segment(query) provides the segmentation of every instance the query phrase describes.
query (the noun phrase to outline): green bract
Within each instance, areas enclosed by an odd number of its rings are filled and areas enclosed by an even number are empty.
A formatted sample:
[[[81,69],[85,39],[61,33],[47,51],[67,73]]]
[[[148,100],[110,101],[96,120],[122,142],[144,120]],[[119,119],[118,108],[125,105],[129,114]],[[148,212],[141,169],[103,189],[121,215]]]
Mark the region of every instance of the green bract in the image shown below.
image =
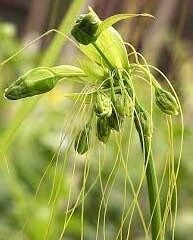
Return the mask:
[[[84,59],[80,61],[79,62],[82,70],[83,70],[87,77],[87,82],[95,82],[93,83],[101,82],[108,77],[108,69],[102,67],[95,62],[91,61],[86,60],[88,59]]]
[[[179,106],[176,99],[170,92],[166,91],[161,88],[156,88],[155,91],[155,98],[157,106],[161,109],[160,110],[169,115],[178,115],[179,113]]]
[[[98,118],[97,121],[97,133],[98,139],[102,142],[106,143],[108,140],[111,130],[111,129],[108,123],[108,119],[105,117],[101,118]]]
[[[110,98],[103,94],[104,93],[99,92],[96,97],[95,110],[96,113],[98,117],[107,117],[111,116],[112,112],[112,103],[110,99]]]

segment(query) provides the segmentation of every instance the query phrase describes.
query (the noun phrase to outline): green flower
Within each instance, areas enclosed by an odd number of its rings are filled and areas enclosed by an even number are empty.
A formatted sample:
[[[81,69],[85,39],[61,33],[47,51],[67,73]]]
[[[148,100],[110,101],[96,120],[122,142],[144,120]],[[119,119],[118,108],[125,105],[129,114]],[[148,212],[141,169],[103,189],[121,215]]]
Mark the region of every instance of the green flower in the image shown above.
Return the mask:
[[[111,129],[108,123],[108,119],[105,117],[101,118],[98,118],[97,123],[97,133],[98,139],[102,142],[106,143],[107,142],[110,135]]]
[[[76,78],[80,79],[85,76],[84,72],[79,68],[77,67],[66,65],[60,65],[62,66],[51,67],[53,68],[43,67],[39,67],[32,70],[20,77],[7,88],[4,95],[7,98],[12,100],[16,100],[22,98],[30,97],[36,95],[42,94],[48,92],[54,88],[58,81],[65,78],[76,79]]]
[[[166,91],[161,88],[156,88],[155,91],[155,100],[157,105],[160,109],[160,110],[169,115],[178,115],[179,113],[179,106],[176,99],[170,92]]]
[[[16,100],[22,98],[33,96],[39,94],[45,93],[53,89],[60,78],[61,77],[57,76],[51,71],[47,68],[41,67],[32,70],[24,75],[18,78],[14,83],[10,85],[10,87],[5,90],[5,97],[6,97],[12,100]]]
[[[100,20],[99,19],[93,12],[89,12],[88,14],[83,14],[78,17],[74,26],[71,32],[72,35],[77,41],[78,42],[84,45],[88,45],[88,44],[96,41],[97,37],[95,34],[97,31],[99,24]]]
[[[109,97],[108,97],[104,94],[100,92],[99,92],[96,97],[95,110],[96,113],[98,117],[109,117],[112,113],[112,103]]]
[[[122,95],[118,95],[116,99],[115,106],[116,111],[119,116],[123,118],[127,116],[131,116],[132,105],[132,101],[130,97],[124,94]]]
[[[113,129],[117,131],[120,131],[121,125],[122,127],[123,119],[123,118],[117,114],[113,108],[113,110],[111,115],[108,119],[108,125]]]
[[[138,131],[139,135],[143,135],[145,137],[151,137],[152,135],[153,130],[153,126],[151,124],[149,113],[142,108],[138,106],[136,106],[135,111],[134,119],[136,130]]]

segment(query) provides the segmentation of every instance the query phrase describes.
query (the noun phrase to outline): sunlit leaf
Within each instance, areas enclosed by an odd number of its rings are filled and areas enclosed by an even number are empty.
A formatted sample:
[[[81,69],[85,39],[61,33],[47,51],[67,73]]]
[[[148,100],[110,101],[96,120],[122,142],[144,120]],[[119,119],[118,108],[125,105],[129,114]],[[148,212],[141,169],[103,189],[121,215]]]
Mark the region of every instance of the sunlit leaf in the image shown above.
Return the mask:
[[[145,17],[149,17],[153,18],[155,17],[149,14],[145,13],[143,14],[120,14],[114,15],[108,18],[103,21],[102,22],[99,26],[96,33],[96,36],[98,36],[105,30],[114,24],[121,20],[124,20],[130,18],[139,17],[141,16]]]
[[[100,82],[104,81],[107,77],[108,76],[108,72],[107,69],[100,66],[94,62],[89,60],[84,59],[80,61],[79,62],[81,67],[84,72],[87,76],[88,82]]]

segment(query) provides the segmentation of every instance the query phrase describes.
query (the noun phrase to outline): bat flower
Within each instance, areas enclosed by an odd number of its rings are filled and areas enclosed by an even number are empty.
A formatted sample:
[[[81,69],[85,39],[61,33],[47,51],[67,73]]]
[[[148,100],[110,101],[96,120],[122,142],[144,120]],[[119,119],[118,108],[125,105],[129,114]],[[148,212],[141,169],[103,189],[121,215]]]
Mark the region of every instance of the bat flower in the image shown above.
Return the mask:
[[[152,239],[163,239],[160,233],[161,225],[161,212],[156,174],[151,151],[151,140],[153,131],[152,114],[145,110],[138,99],[138,93],[135,89],[133,83],[136,78],[136,76],[148,83],[148,86],[155,90],[155,102],[160,109],[166,114],[171,115],[177,115],[180,111],[180,107],[176,98],[171,93],[164,90],[150,72],[151,67],[159,73],[161,72],[154,67],[148,64],[145,59],[141,54],[136,52],[135,48],[130,44],[124,42],[121,35],[111,26],[121,20],[140,16],[147,17],[152,17],[152,15],[146,14],[119,14],[111,16],[104,20],[100,20],[96,13],[89,7],[89,12],[78,17],[71,32],[78,44],[78,48],[83,54],[85,58],[79,60],[79,65],[75,66],[65,65],[50,67],[41,66],[33,69],[20,77],[5,90],[4,96],[9,99],[15,100],[45,93],[53,90],[57,83],[66,81],[77,82],[86,90],[81,94],[85,95],[84,103],[89,103],[89,108],[91,105],[91,114],[89,119],[78,133],[74,140],[74,148],[77,153],[81,155],[86,153],[90,149],[91,143],[91,136],[97,136],[98,140],[103,143],[107,143],[112,131],[120,131],[123,126],[123,122],[126,122],[128,117],[131,117],[139,136],[144,158],[149,197],[152,233]],[[72,93],[68,97],[74,98],[80,95]],[[131,48],[131,52],[127,53],[126,44]],[[146,94],[142,88],[141,95]],[[93,129],[98,133],[93,135]],[[153,109],[152,105],[153,101],[151,101],[151,110]],[[148,98],[152,100],[152,95]]]
[[[142,127],[143,134],[147,134],[151,135],[147,129],[147,119],[148,113],[140,106],[136,95],[132,86],[132,66],[142,67],[138,61],[134,66],[129,60],[125,44],[121,36],[112,26],[112,25],[121,20],[140,16],[147,17],[153,17],[149,14],[119,14],[111,16],[104,20],[100,20],[96,13],[89,6],[89,12],[78,17],[71,32],[72,35],[78,43],[79,50],[84,54],[84,58],[79,60],[79,66],[63,65],[51,67],[46,67],[42,66],[31,70],[21,76],[6,89],[4,95],[7,99],[15,100],[42,94],[53,90],[57,83],[67,80],[81,84],[85,86],[89,84],[94,89],[91,93],[87,93],[87,99],[86,103],[92,100],[94,114],[85,125],[78,135],[75,142],[75,150],[81,154],[85,153],[89,148],[90,136],[92,120],[96,115],[97,123],[98,139],[103,142],[107,142],[110,134],[110,129],[119,131],[125,118],[132,115],[132,109],[134,109],[135,115],[135,123],[138,133]],[[174,96],[160,87],[155,89],[156,103],[165,114],[178,114],[178,105]],[[160,85],[154,83],[154,87]],[[72,92],[69,96],[74,97]],[[79,137],[80,141],[77,140]]]

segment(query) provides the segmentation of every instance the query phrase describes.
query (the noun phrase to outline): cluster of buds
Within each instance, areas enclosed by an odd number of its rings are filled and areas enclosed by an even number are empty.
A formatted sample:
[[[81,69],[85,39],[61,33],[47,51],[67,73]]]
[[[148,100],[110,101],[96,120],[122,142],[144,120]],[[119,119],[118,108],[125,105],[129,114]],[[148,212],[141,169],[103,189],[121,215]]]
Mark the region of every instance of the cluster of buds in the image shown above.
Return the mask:
[[[100,82],[104,81],[104,76],[108,71],[111,77],[102,85],[101,89],[97,92],[93,108],[93,112],[97,118],[96,130],[99,141],[106,143],[112,130],[120,131],[124,119],[129,116],[134,112],[134,120],[136,129],[140,136],[151,137],[152,133],[152,128],[149,113],[144,110],[139,104],[130,83],[130,79],[127,74],[123,74],[128,71],[128,61],[127,54],[124,43],[118,33],[114,29],[109,27],[122,19],[133,17],[129,14],[119,14],[108,18],[103,21],[100,20],[93,10],[89,7],[89,13],[80,16],[77,20],[71,32],[72,35],[84,50],[86,55],[92,55],[91,59],[94,63],[90,71],[86,71],[82,68],[67,65],[63,65],[54,67],[42,67],[36,68],[28,72],[19,78],[5,90],[5,97],[14,100],[41,94],[48,92],[53,89],[58,82],[63,79],[70,79],[81,80],[85,82],[95,70],[94,66],[98,65],[102,70],[102,74],[98,74]],[[169,115],[178,115],[180,109],[177,99],[169,92],[162,89],[159,84],[155,84],[155,102],[162,112]],[[92,114],[90,120],[78,134],[75,140],[75,149],[79,154],[83,154],[87,152],[90,146],[91,125],[94,114]],[[118,46],[115,53],[120,53],[112,57],[110,53],[106,54],[104,51],[103,44],[98,44],[107,39],[102,37],[108,32],[114,41],[112,45]],[[104,91],[111,89],[111,97]],[[103,73],[104,67],[100,59],[104,60],[105,65],[105,69]],[[120,59],[114,61],[115,56],[119,57],[120,54]],[[97,57],[93,61],[93,55]],[[125,69],[121,73],[121,69]],[[118,89],[115,93],[115,88]]]
[[[120,131],[123,122],[126,117],[132,115],[133,107],[133,103],[131,97],[126,93],[119,93],[115,95],[114,101],[107,95],[103,92],[99,91],[96,96],[96,100],[95,102],[94,109],[97,119],[97,136],[99,140],[105,144],[108,140],[112,129],[113,130]],[[171,93],[164,90],[160,87],[156,87],[155,90],[155,101],[160,110],[166,114],[171,115],[177,115],[179,112],[179,106],[175,97]],[[150,114],[141,107],[137,101],[134,108],[134,121],[137,132],[138,131],[140,138],[151,138],[153,130],[153,127],[150,120]],[[88,131],[85,127],[84,134],[80,132],[76,139],[81,138],[80,147],[75,149],[81,154],[85,153],[89,149],[88,145],[89,141],[88,136]],[[77,147],[77,139],[75,145]],[[85,143],[85,147],[81,147],[84,145]]]
[[[102,142],[106,143],[109,137],[111,130],[121,131],[120,130],[124,118],[131,115],[131,101],[129,97],[129,96],[123,94],[123,95],[119,94],[116,96],[114,104],[113,101],[107,96],[105,97],[105,101],[106,105],[104,104],[104,100],[103,93],[102,93],[97,94],[102,96],[98,97],[97,97],[95,105],[95,111],[98,118],[97,123],[97,133],[98,139]],[[102,108],[99,109],[102,110],[99,115],[98,106],[102,105],[106,107]]]
[[[119,94],[116,95],[116,99],[114,103],[113,102],[107,95],[100,91],[96,94],[96,98],[95,103],[93,107],[97,121],[96,127],[97,135],[99,141],[105,143],[108,141],[111,131],[112,130],[120,131],[123,121],[127,116],[131,116],[131,107],[132,105],[130,97],[124,94],[123,95]],[[90,128],[91,122],[91,118],[89,121],[83,129],[78,134],[75,140],[75,146],[74,144],[75,149],[78,153],[82,155],[83,154],[89,149],[90,140],[91,126]]]

